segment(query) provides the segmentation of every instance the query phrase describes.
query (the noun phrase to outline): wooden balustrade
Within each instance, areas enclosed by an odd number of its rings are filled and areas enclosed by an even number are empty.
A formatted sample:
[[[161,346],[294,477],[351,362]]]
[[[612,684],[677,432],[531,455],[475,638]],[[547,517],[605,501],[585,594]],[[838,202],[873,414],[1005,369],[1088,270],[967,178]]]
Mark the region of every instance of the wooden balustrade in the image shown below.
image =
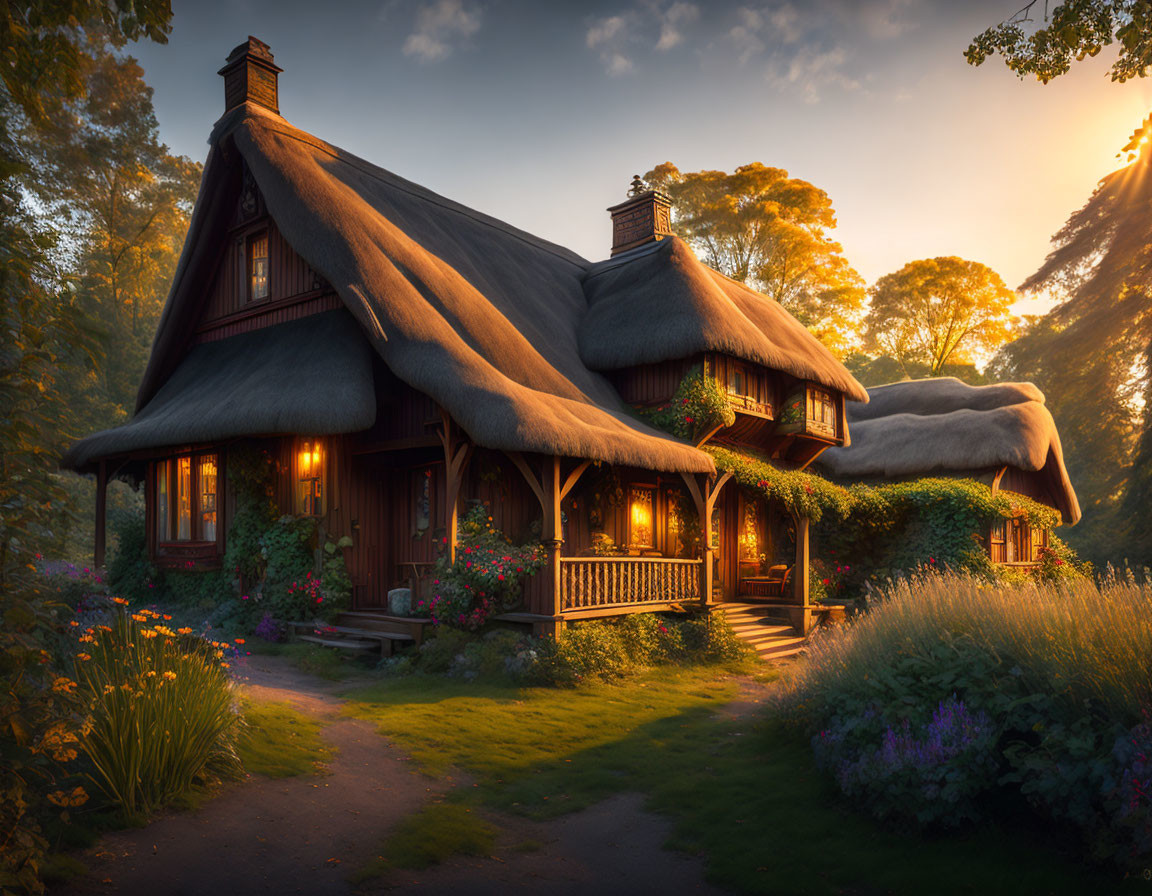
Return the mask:
[[[580,557],[560,559],[561,606],[563,611],[631,604],[700,601],[702,561],[651,557]]]

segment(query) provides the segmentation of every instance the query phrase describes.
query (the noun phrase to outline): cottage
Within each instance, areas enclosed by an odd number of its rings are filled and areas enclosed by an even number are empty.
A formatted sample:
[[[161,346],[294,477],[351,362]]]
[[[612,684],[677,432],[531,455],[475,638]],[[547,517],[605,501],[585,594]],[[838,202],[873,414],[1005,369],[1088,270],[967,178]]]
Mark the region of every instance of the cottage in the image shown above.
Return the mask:
[[[1063,522],[1072,526],[1080,519],[1080,508],[1063,460],[1059,435],[1042,393],[1031,383],[1006,383],[974,387],[951,377],[899,382],[868,389],[870,403],[849,405],[848,417],[853,437],[851,446],[837,446],[820,455],[819,465],[836,478],[869,482],[931,476],[961,477],[983,482],[994,494],[1002,490],[1024,495],[1059,511]],[[1049,531],[1030,527],[1026,517],[995,521],[988,532],[982,534],[993,563],[1031,567],[1038,561],[1039,549],[1048,545]]]
[[[669,229],[669,200],[639,183],[612,212],[612,257],[598,264],[416,185],[295,128],[279,115],[276,65],[267,46],[251,37],[231,53],[224,68],[226,112],[215,125],[194,216],[130,422],[76,443],[64,464],[98,475],[97,563],[104,550],[103,494],[110,476],[145,482],[150,553],[158,564],[208,569],[221,564],[235,503],[226,458],[240,444],[258,444],[278,459],[280,508],[321,519],[327,532],[351,537],[346,557],[358,609],[382,608],[390,588],[409,581],[419,589],[440,552],[455,555],[458,515],[470,500],[486,502],[498,527],[512,534],[531,532],[548,547],[548,568],[529,582],[520,619],[550,632],[575,619],[739,599],[775,559],[790,575],[775,577],[772,599],[796,609],[797,625],[808,627],[808,521],[736,488],[702,448],[711,443],[751,450],[785,468],[804,468],[829,447],[849,444],[844,401],[867,401],[867,393],[825,347],[776,303],[704,266]],[[732,409],[724,422],[678,439],[646,422],[645,413],[665,411],[683,383],[702,381]]]

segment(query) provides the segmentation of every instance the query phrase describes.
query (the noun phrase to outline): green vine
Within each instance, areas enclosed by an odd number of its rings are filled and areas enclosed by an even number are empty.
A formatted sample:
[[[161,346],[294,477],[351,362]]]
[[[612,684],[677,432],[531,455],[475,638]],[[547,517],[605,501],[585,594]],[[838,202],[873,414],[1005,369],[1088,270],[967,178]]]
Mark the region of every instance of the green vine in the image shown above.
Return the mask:
[[[684,377],[670,402],[656,407],[636,406],[637,412],[652,425],[680,438],[695,442],[700,436],[713,430],[718,426],[731,426],[735,421],[735,412],[724,388],[700,366],[696,364]]]
[[[703,450],[711,455],[719,471],[730,472],[740,485],[771,500],[779,501],[794,515],[807,517],[814,522],[821,520],[827,514],[837,520],[844,520],[852,510],[853,497],[849,490],[832,483],[820,476],[806,471],[785,470],[773,465],[767,459],[754,455],[706,445]]]

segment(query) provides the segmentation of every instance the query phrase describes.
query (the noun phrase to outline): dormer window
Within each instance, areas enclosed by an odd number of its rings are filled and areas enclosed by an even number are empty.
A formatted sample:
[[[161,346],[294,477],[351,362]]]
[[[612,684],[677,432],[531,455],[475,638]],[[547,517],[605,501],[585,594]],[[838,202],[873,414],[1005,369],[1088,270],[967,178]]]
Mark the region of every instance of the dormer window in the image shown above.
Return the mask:
[[[248,301],[252,302],[268,298],[269,294],[269,245],[268,234],[264,232],[250,237],[248,243]]]

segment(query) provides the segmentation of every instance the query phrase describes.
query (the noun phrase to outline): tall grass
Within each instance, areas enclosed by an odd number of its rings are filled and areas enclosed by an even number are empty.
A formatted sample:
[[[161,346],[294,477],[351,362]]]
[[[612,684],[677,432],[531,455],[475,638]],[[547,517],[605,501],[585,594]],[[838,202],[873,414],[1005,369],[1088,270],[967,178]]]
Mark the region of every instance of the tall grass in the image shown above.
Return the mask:
[[[931,659],[940,650],[977,650],[998,666],[1007,665],[1023,684],[1120,724],[1134,725],[1152,702],[1152,584],[1138,584],[1133,577],[1105,579],[1099,585],[1083,577],[1049,584],[1003,585],[969,577],[949,574],[914,577],[894,583],[872,609],[851,625],[812,641],[808,660],[791,679],[783,700],[797,709],[823,693],[873,690],[878,671],[891,666],[895,658],[924,658],[924,676],[931,676],[942,664]]]
[[[108,625],[94,627],[81,636],[75,676],[90,708],[90,727],[80,744],[93,767],[92,780],[126,817],[148,812],[188,794],[196,781],[210,771],[222,772],[238,769],[235,746],[239,716],[234,708],[233,689],[222,654],[225,645],[203,641],[185,628],[175,632],[159,622],[160,617],[149,610],[131,614],[122,608]]]

